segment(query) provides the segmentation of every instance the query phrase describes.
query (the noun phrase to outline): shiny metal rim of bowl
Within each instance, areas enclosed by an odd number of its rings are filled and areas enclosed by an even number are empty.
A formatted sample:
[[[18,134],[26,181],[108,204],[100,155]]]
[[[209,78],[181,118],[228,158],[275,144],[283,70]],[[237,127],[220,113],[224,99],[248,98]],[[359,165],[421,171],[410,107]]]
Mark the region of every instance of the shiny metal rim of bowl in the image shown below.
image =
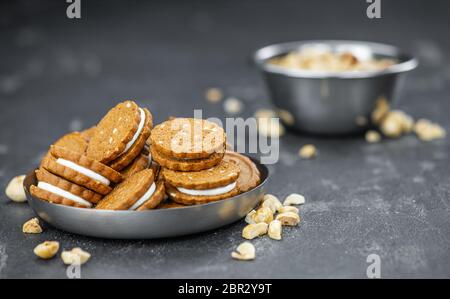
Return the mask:
[[[362,41],[340,40],[309,40],[305,41],[301,41],[282,43],[266,46],[256,51],[253,58],[256,64],[264,71],[297,78],[317,78],[321,79],[332,78],[348,79],[357,78],[368,78],[391,74],[401,73],[409,71],[417,67],[418,63],[417,59],[407,54],[401,52],[399,48],[390,45],[379,43]],[[351,52],[358,51],[365,51],[373,56],[381,56],[384,58],[390,58],[399,60],[398,63],[381,70],[371,71],[351,71],[337,72],[315,71],[295,69],[291,69],[274,65],[267,63],[268,60],[291,52],[300,50],[305,47],[310,47],[312,46],[326,47],[332,51],[340,50],[344,49]]]
[[[30,171],[25,178],[24,186],[30,206],[40,218],[55,227],[64,231],[87,236],[111,239],[147,239],[182,236],[212,230],[233,223],[245,217],[261,200],[265,192],[265,185],[269,175],[268,168],[255,159],[252,159],[260,171],[261,175],[261,183],[254,189],[227,199],[209,203],[178,208],[149,210],[145,211],[116,211],[87,209],[72,207],[50,203],[33,197],[29,191],[30,186],[36,183],[35,171]]]

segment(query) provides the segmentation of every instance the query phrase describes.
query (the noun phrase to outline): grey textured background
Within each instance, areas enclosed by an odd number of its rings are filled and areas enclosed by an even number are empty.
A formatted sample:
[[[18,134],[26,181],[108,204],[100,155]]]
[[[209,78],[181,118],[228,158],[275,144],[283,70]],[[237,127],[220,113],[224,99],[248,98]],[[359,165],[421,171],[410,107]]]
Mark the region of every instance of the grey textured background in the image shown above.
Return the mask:
[[[255,109],[270,105],[259,75],[249,62],[249,55],[258,47],[278,41],[331,38],[371,40],[395,44],[418,56],[422,65],[409,76],[398,105],[417,118],[424,117],[437,121],[450,131],[449,111],[450,71],[448,30],[450,26],[448,1],[382,1],[382,20],[368,20],[365,15],[366,2],[362,0],[332,1],[185,1],[166,3],[159,1],[84,1],[82,5],[82,21],[65,18],[65,1],[13,1],[8,5],[2,2],[0,12],[0,183],[2,190],[12,176],[26,172],[37,163],[51,142],[69,130],[92,125],[113,104],[125,98],[134,98],[151,109],[158,123],[170,115],[192,115],[192,108],[202,108],[206,116],[225,116],[221,105],[208,104],[203,98],[204,90],[212,85],[223,88],[227,96],[239,97],[245,104],[244,116],[250,116]],[[143,241],[114,241],[86,238],[65,233],[46,226],[43,235],[23,235],[20,226],[34,214],[27,205],[10,203],[3,194],[0,199],[0,278],[25,277],[65,278],[65,268],[59,258],[49,261],[38,260],[32,253],[34,246],[43,240],[59,240],[64,249],[79,246],[92,253],[92,260],[81,269],[84,278],[127,277],[202,278],[310,278],[318,277],[365,278],[367,256],[372,253],[382,256],[382,277],[450,277],[450,172],[448,139],[424,144],[412,136],[371,145],[365,143],[362,136],[339,139],[288,134],[281,141],[280,163],[271,166],[270,192],[282,197],[292,192],[304,193],[308,203],[300,209],[303,221],[299,228],[286,230],[283,241],[278,242],[265,238],[255,240],[257,260],[247,263],[230,260],[229,254],[239,242],[243,221],[213,232],[181,238]],[[315,143],[320,151],[319,159],[301,162],[297,155],[298,147],[307,142]]]

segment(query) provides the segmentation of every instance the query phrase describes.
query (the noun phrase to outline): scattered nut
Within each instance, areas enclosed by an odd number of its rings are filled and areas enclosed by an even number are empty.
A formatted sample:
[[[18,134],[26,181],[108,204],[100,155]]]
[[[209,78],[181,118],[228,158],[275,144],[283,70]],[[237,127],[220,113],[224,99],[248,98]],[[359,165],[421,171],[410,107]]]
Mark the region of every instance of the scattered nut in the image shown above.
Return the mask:
[[[278,220],[285,226],[294,226],[298,225],[300,221],[300,217],[297,213],[289,212],[284,212],[286,213],[281,213],[276,216],[276,220]]]
[[[80,248],[74,248],[70,251],[63,251],[61,255],[62,261],[63,259],[64,264],[69,265],[82,265],[87,262],[90,258],[91,256],[88,252],[84,251]]]
[[[396,115],[388,114],[382,121],[380,125],[380,129],[384,135],[391,138],[395,138],[399,137],[403,134],[403,130],[402,123],[394,116]]]
[[[54,257],[58,251],[59,249],[59,242],[55,241],[45,241],[45,242],[38,245],[34,248],[34,251],[35,255],[43,259],[50,259]]]
[[[446,132],[444,128],[437,124],[425,119],[418,120],[414,127],[414,131],[417,135],[420,140],[424,141],[432,141],[432,140],[444,138],[446,136]]]
[[[242,237],[250,240],[263,235],[267,233],[268,229],[268,224],[264,222],[259,223],[251,224],[250,224],[245,227],[242,232]]]
[[[380,97],[379,97],[376,103],[375,108],[372,113],[371,118],[373,123],[379,125],[384,118],[387,114],[389,112],[390,108],[389,104],[387,100],[384,96]]]
[[[37,218],[33,218],[31,219],[25,223],[24,224],[22,228],[23,233],[34,234],[39,234],[43,231],[39,223],[39,219]]]
[[[380,142],[381,138],[381,136],[378,132],[373,130],[366,131],[365,138],[368,143],[376,143]]]
[[[254,113],[254,117],[258,119],[271,118],[275,118],[277,117],[277,113],[274,111],[270,109],[259,109]]]
[[[25,178],[25,175],[21,175],[13,178],[9,183],[6,188],[5,192],[6,194],[12,201],[17,202],[24,202],[26,201],[26,197],[25,192],[23,186],[23,182]]]
[[[209,102],[216,103],[221,101],[223,97],[223,92],[218,88],[209,88],[206,92],[205,94],[206,98]]]
[[[235,251],[231,253],[232,258],[239,260],[253,260],[255,257],[255,249],[254,245],[248,242],[243,242],[237,247]]]
[[[281,240],[282,228],[282,223],[278,220],[274,220],[270,222],[268,229],[268,236],[272,239],[277,240]]]
[[[279,109],[278,111],[278,115],[283,122],[287,125],[289,126],[293,126],[295,122],[295,120],[292,114],[288,111],[283,109]]]
[[[258,118],[258,132],[263,136],[275,138],[279,138],[285,134],[285,129],[283,125],[279,122],[279,119],[275,118]]]
[[[263,206],[264,207],[259,208],[253,216],[252,216],[254,223],[259,223],[264,222],[268,224],[273,220],[273,213],[271,209]],[[263,204],[264,205],[265,201]]]
[[[297,213],[299,213],[299,209],[293,206],[282,206],[279,210],[278,212],[281,213],[291,212],[299,214]]]
[[[266,194],[264,197],[264,200],[261,206],[267,208],[269,208],[273,214],[274,213],[277,212],[282,206],[281,202],[278,199],[278,198],[270,194]]]
[[[253,210],[251,211],[247,214],[245,218],[245,222],[249,224],[253,224],[256,223],[253,218],[256,213],[256,212],[257,211]]]
[[[315,146],[311,144],[307,144],[307,145],[302,146],[299,151],[299,156],[303,159],[309,159],[313,158],[317,156],[317,150]]]
[[[303,195],[295,193],[293,193],[286,197],[286,198],[283,204],[284,206],[295,205],[301,205],[305,203],[305,198]]]
[[[241,112],[243,108],[243,104],[242,103],[239,99],[235,98],[227,98],[223,104],[224,109],[226,113],[231,114],[237,114]]]

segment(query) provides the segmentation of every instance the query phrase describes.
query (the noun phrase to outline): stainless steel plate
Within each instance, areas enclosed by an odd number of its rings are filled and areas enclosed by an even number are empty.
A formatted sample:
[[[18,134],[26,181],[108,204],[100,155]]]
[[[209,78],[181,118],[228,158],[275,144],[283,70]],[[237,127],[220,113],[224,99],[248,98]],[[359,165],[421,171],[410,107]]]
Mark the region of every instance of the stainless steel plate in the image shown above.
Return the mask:
[[[30,206],[40,218],[55,227],[64,231],[87,236],[112,239],[147,239],[179,236],[197,233],[215,229],[232,223],[242,218],[259,203],[265,192],[264,186],[269,174],[267,167],[252,159],[261,172],[261,184],[252,190],[227,199],[206,204],[179,208],[152,210],[139,212],[135,211],[112,211],[77,208],[54,204],[35,198],[29,193],[29,187],[37,182],[34,170],[27,174],[24,183],[25,189]]]

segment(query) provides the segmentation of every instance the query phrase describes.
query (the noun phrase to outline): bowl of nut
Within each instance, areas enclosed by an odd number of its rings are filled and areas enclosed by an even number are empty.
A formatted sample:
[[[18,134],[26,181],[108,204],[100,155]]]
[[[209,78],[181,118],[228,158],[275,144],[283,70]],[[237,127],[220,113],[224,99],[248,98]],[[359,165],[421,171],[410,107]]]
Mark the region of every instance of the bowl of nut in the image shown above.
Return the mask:
[[[291,114],[291,121],[285,125],[300,131],[316,134],[345,134],[365,131],[374,123],[372,118],[374,110],[384,102],[390,103],[394,101],[401,82],[404,78],[403,74],[416,68],[419,62],[413,57],[404,53],[396,47],[379,43],[355,41],[318,40],[293,42],[270,45],[256,51],[254,55],[254,61],[261,71],[266,82],[271,99],[275,107],[280,111],[285,111]]]

